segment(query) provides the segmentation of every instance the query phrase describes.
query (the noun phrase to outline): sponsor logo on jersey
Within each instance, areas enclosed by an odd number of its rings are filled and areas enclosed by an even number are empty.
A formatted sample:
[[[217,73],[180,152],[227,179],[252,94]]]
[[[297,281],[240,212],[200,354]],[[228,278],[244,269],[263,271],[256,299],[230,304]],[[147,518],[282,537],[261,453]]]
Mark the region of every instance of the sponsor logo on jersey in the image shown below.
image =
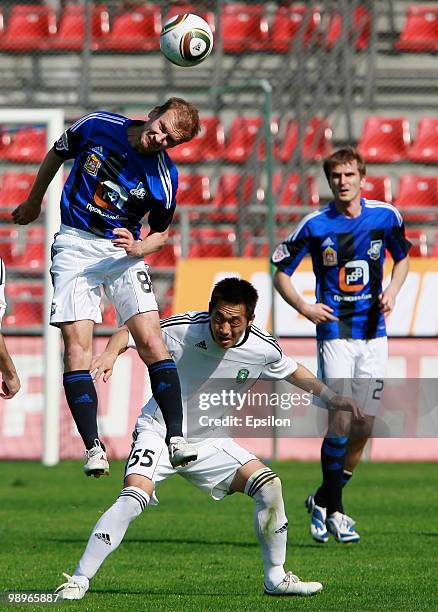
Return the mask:
[[[382,240],[372,240],[370,243],[370,248],[367,252],[367,253],[371,259],[376,260],[380,259],[381,250],[383,246],[383,244]]]
[[[92,147],[92,151],[98,154],[102,154],[103,152],[103,147],[101,146],[95,146],[97,147]]]
[[[339,270],[339,286],[342,291],[350,292],[361,291],[366,286],[369,281],[369,267],[367,261],[363,260],[356,260],[345,263],[347,264]]]
[[[241,382],[245,382],[249,375],[249,370],[243,368],[239,370],[236,376],[236,381],[240,383]]]
[[[326,266],[333,266],[337,265],[338,261],[336,252],[331,246],[327,246],[323,251],[322,253],[323,261],[323,265]]]
[[[68,136],[66,132],[64,132],[61,136],[56,142],[55,148],[59,151],[62,150],[68,150]]]
[[[130,190],[130,194],[140,199],[144,199],[147,193],[147,191],[145,187],[142,182],[139,182],[138,185]]]
[[[102,163],[98,156],[93,153],[88,156],[86,162],[85,160],[84,168],[86,172],[93,176],[97,176],[98,171]]]
[[[287,247],[284,243],[280,243],[282,244],[278,245],[274,252],[272,256],[272,260],[275,264],[290,256],[289,251]]]
[[[107,180],[97,185],[94,197],[94,201],[99,207],[115,211],[123,209],[124,205],[128,199],[128,196],[124,188],[111,181]]]
[[[195,347],[201,348],[205,350],[207,350],[207,345],[205,340],[203,340],[195,344]]]

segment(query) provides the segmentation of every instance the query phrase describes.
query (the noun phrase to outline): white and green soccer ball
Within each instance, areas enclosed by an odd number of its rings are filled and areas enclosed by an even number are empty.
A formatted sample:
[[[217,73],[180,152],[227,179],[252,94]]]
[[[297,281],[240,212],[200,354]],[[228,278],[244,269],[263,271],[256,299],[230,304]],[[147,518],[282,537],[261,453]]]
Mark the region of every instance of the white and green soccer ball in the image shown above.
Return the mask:
[[[161,50],[168,60],[177,65],[185,67],[195,66],[205,60],[211,52],[213,47],[213,33],[208,23],[202,18],[197,15],[189,13],[190,14],[183,14],[173,17],[165,23],[160,35],[160,46]]]

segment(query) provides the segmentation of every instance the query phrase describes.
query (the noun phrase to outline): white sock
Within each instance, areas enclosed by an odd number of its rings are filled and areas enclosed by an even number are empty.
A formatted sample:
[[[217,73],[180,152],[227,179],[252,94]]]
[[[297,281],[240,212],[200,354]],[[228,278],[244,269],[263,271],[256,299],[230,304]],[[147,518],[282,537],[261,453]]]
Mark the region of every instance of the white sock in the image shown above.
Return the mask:
[[[288,522],[285,513],[280,479],[267,467],[254,472],[248,480],[245,487],[245,493],[253,498],[255,502],[254,517],[254,524],[256,533],[261,546],[265,585],[269,588],[273,588],[280,584],[285,575],[284,566],[286,555],[287,533]]]
[[[108,555],[117,549],[123,538],[131,522],[147,507],[150,498],[146,492],[137,487],[126,487],[121,492],[114,504],[105,512],[96,524],[89,539],[87,546],[74,573],[74,578],[84,576],[89,579],[93,578],[96,573]]]

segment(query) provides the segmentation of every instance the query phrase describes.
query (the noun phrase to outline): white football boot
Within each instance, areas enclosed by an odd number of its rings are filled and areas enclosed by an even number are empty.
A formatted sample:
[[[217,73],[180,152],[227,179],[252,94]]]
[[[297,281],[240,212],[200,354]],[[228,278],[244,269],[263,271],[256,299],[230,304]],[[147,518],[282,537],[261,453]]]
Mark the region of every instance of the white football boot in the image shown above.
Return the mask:
[[[360,541],[360,536],[354,528],[355,522],[352,518],[339,512],[335,512],[326,519],[327,530],[335,537],[336,541],[346,543],[355,543]]]
[[[61,599],[70,600],[78,600],[83,598],[89,587],[89,582],[87,578],[83,576],[78,577],[70,576],[64,572],[63,577],[67,578],[67,582],[60,585],[55,591],[55,593],[59,593]]]
[[[182,437],[174,436],[170,438],[168,447],[169,455],[169,460],[173,468],[182,467],[188,464],[188,463],[196,460],[199,452]]]
[[[282,582],[274,588],[270,589],[264,584],[264,590],[265,594],[277,596],[308,596],[313,595],[322,590],[323,586],[320,582],[304,582],[291,572],[287,572]]]
[[[310,532],[314,540],[320,543],[327,543],[329,536],[326,525],[326,508],[316,505],[314,499],[314,495],[309,495],[305,501],[305,506],[310,514],[311,515]]]
[[[83,468],[84,473],[88,476],[93,476],[97,478],[103,475],[109,475],[109,464],[106,453],[102,447],[100,442],[97,438],[94,442],[95,445],[90,449],[85,451],[85,453],[87,460]]]

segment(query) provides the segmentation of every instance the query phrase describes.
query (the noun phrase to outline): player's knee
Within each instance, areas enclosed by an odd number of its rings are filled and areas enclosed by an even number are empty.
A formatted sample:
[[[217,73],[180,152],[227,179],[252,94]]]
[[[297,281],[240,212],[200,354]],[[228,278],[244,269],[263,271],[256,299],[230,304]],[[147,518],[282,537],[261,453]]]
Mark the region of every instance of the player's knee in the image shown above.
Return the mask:
[[[120,493],[115,504],[118,513],[121,519],[132,521],[145,510],[149,502],[150,497],[145,491],[137,487],[131,487],[125,487]]]

